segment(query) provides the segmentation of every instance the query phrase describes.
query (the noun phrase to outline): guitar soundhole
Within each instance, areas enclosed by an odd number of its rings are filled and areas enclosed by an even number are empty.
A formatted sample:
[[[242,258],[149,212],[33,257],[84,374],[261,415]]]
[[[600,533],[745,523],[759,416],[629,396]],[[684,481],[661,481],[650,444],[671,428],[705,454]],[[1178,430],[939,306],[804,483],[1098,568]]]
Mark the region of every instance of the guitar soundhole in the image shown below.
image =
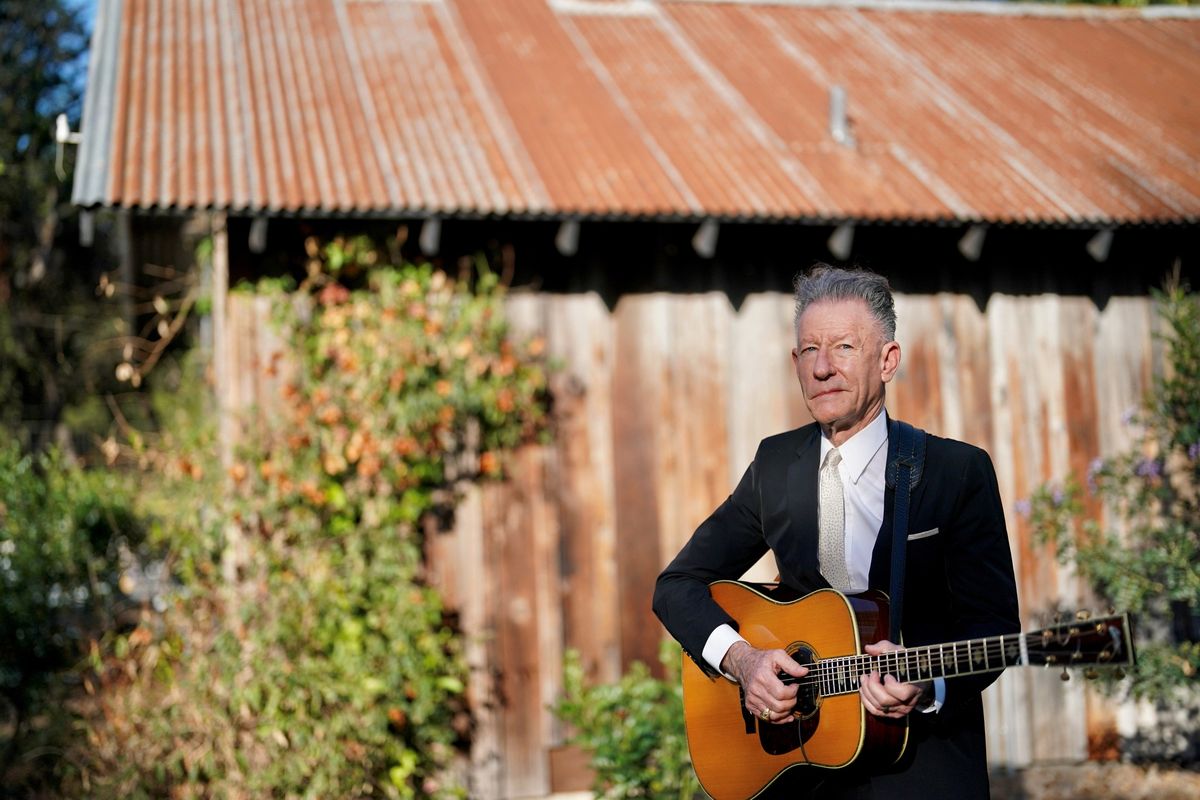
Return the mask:
[[[817,684],[805,682],[800,684],[796,709],[802,718],[807,718],[817,713],[819,706],[820,696],[817,690]],[[792,657],[799,665],[806,666],[816,661],[815,655],[811,649],[804,645],[798,645],[791,653]]]
[[[798,719],[785,724],[759,723],[758,728],[760,743],[766,753],[773,755],[781,755],[795,750],[814,735],[819,725],[819,714],[820,696],[815,685],[802,681],[797,698],[796,712],[800,715]],[[815,656],[811,649],[801,644],[788,648],[793,658],[801,665],[807,665],[815,662]]]

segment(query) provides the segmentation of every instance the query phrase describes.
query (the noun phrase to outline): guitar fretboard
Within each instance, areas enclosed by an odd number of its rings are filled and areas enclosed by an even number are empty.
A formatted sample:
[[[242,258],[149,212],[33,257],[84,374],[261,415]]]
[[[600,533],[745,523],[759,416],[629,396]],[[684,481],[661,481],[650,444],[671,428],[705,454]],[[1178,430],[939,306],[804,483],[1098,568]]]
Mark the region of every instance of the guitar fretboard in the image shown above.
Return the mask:
[[[793,678],[785,682],[816,686],[822,697],[858,692],[860,676],[874,672],[893,675],[904,683],[998,671],[1010,666],[1028,665],[1029,661],[1027,648],[1030,636],[1025,634],[1011,634],[960,642],[903,649],[889,652],[876,656],[860,655],[822,659],[810,666],[808,674],[799,679]]]

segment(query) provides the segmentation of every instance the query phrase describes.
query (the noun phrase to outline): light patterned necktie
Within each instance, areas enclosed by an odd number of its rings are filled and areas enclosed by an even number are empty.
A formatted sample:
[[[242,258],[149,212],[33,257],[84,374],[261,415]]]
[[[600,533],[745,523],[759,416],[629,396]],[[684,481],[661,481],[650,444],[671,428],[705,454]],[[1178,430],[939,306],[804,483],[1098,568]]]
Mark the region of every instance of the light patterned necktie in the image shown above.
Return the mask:
[[[841,460],[841,453],[835,448],[829,451],[819,474],[819,553],[821,573],[834,589],[844,592],[850,591],[850,582],[846,558],[843,486],[837,467]]]

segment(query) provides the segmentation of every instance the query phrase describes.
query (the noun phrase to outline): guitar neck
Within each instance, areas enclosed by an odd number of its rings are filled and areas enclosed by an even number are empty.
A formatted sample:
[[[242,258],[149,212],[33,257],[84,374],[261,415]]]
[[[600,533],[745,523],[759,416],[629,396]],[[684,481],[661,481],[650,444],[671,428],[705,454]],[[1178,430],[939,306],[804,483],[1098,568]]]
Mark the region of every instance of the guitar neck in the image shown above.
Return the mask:
[[[1132,663],[1132,648],[1128,636],[1127,620],[1122,615],[1101,620],[1073,623],[1030,633],[1009,634],[949,643],[898,649],[874,656],[858,655],[820,659],[813,664],[805,677],[791,681],[815,685],[823,696],[856,693],[859,689],[859,677],[870,672],[893,675],[905,683],[994,672],[1015,666],[1043,665],[1048,666],[1126,665]]]

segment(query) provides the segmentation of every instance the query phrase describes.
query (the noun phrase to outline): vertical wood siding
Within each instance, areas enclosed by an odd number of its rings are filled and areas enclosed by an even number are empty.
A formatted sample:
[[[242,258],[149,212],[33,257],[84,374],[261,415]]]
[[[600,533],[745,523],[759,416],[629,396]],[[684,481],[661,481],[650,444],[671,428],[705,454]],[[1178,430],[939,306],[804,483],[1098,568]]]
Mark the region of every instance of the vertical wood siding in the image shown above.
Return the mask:
[[[515,328],[523,334],[541,334],[561,368],[553,377],[558,435],[553,445],[525,448],[509,464],[510,480],[471,492],[452,530],[430,539],[432,571],[465,626],[478,726],[472,765],[472,797],[533,797],[576,786],[551,770],[551,754],[562,746],[565,732],[549,710],[560,689],[562,652],[576,648],[596,681],[613,681],[635,659],[655,665],[663,631],[649,609],[654,576],[736,483],[762,437],[809,421],[790,364],[792,299],[784,294],[750,294],[736,310],[725,293],[626,295],[610,310],[597,294],[515,293],[508,303]],[[897,296],[902,366],[887,395],[890,413],[935,433],[969,441],[988,450],[997,466],[1026,626],[1048,621],[1054,608],[1073,609],[1091,599],[1074,575],[1034,540],[1013,507],[1042,481],[1062,479],[1072,469],[1082,479],[1092,458],[1126,447],[1132,434],[1120,419],[1144,395],[1155,363],[1153,303],[1146,297],[1115,297],[1100,310],[1089,297],[992,294],[984,311],[967,295],[943,294]],[[1065,684],[1051,671],[1009,670],[985,696],[992,764],[1016,766],[1099,755],[1114,726],[1114,714],[1077,678]],[[244,409],[268,403],[275,379],[260,375],[278,347],[260,300],[230,297],[231,368],[240,378],[232,405]],[[766,580],[776,573],[769,557],[751,571]]]

